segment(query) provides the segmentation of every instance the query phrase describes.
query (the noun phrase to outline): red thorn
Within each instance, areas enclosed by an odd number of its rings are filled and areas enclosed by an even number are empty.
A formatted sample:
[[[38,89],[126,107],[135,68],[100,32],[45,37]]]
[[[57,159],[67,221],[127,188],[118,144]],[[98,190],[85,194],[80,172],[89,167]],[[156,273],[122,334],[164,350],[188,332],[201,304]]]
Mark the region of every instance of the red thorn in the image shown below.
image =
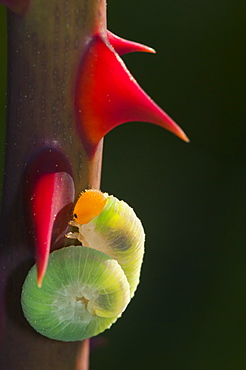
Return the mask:
[[[31,208],[34,224],[36,243],[36,255],[37,277],[37,283],[39,287],[41,287],[43,278],[47,267],[50,249],[53,226],[58,213],[68,204],[74,201],[74,187],[72,178],[67,172],[59,172],[55,173],[54,172],[41,175],[36,182],[32,193],[31,202]]]
[[[0,3],[6,6],[15,13],[21,15],[23,15],[26,11],[28,7],[29,3],[30,0],[0,0]]]
[[[75,104],[77,109],[79,130],[86,149],[89,155],[93,155],[100,140],[111,130],[117,126],[125,122],[136,121],[143,121],[153,123],[167,129],[185,141],[189,141],[187,137],[180,127],[156,104],[152,100],[143,90],[138,84],[128,70],[123,62],[114,49],[107,45],[105,43],[99,35],[96,34],[89,45],[78,76]]]
[[[121,55],[128,53],[135,52],[143,52],[156,53],[156,51],[152,48],[142,44],[128,40],[122,38],[114,34],[108,30],[107,31],[107,37],[109,42],[113,47],[118,54]]]

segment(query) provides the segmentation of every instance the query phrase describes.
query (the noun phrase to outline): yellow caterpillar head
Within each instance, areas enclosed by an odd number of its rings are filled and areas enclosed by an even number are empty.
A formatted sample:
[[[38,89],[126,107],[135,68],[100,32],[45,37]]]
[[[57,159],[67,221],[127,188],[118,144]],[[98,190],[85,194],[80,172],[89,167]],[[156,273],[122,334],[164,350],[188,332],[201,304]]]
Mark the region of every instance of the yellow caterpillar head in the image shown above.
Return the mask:
[[[106,203],[106,198],[102,192],[98,190],[90,189],[91,190],[87,190],[81,194],[74,208],[73,213],[73,220],[77,223],[83,225],[81,224],[86,224],[91,221],[94,217],[98,216],[102,211]]]

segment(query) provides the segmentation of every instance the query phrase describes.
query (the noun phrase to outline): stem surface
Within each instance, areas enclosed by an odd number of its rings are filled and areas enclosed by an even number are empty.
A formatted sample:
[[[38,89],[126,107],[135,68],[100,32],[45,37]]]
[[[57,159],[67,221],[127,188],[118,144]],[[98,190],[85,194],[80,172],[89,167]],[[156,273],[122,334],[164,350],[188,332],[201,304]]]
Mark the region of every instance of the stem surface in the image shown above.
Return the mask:
[[[5,163],[0,231],[0,369],[17,369],[21,370],[32,369],[39,370],[44,369],[75,370],[88,368],[89,340],[81,346],[81,342],[67,343],[50,340],[36,333],[25,320],[20,305],[21,288],[28,271],[34,262],[34,253],[28,240],[28,230],[25,223],[25,203],[23,193],[25,169],[39,151],[53,149],[64,154],[70,164],[75,187],[76,196],[87,187],[100,188],[102,146],[101,142],[93,158],[88,158],[76,130],[76,119],[74,109],[74,93],[79,64],[89,38],[97,31],[106,32],[106,7],[105,0],[31,0],[26,14],[22,17],[8,11],[8,66],[7,117]],[[66,245],[67,241],[62,236],[58,246]]]

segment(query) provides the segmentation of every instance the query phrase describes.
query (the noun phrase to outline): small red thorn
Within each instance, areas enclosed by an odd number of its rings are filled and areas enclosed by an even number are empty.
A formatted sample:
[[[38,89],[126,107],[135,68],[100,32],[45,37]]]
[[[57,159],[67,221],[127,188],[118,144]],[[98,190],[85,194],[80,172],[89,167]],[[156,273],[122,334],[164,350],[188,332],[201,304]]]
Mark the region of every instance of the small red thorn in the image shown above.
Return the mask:
[[[0,3],[6,6],[12,11],[17,14],[22,15],[25,13],[28,7],[29,3],[30,0],[0,0]]]
[[[95,35],[89,45],[80,69],[77,81],[77,86],[75,100],[78,118],[78,127],[82,140],[89,156],[93,155],[101,139],[111,130],[124,122],[137,121],[143,121],[153,123],[167,129],[188,143],[188,138],[179,126],[156,104],[151,99],[138,84],[130,73],[121,59],[112,47],[104,42],[100,35]]]
[[[156,51],[152,48],[142,44],[128,40],[122,38],[114,34],[108,30],[107,31],[107,37],[109,42],[113,47],[118,54],[121,55],[128,53],[135,52],[143,52],[156,53]]]
[[[41,287],[43,278],[47,267],[50,250],[53,226],[58,213],[68,204],[74,201],[74,187],[72,177],[66,172],[52,172],[41,175],[35,183],[31,197],[31,209],[35,232],[36,246],[37,285]]]

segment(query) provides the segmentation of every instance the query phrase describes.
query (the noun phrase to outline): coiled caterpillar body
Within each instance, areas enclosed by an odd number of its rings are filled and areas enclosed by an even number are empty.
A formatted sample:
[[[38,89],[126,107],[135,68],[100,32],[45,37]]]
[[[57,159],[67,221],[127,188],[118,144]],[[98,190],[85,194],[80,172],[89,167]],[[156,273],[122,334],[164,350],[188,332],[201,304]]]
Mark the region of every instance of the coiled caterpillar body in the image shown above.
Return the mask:
[[[124,201],[120,201],[113,196],[93,190],[89,190],[80,197],[74,209],[74,220],[69,223],[73,226],[78,227],[79,233],[70,233],[66,236],[70,238],[75,238],[81,241],[82,245],[101,251],[117,260],[125,273],[130,286],[131,296],[132,297],[139,282],[140,270],[143,257],[145,236],[141,221],[137,218],[135,213],[131,207],[127,205]],[[85,223],[91,216],[88,219],[87,205],[88,203],[88,210],[92,208],[91,203],[97,203],[98,209],[103,209],[98,216],[92,218],[89,222]],[[94,207],[94,212],[97,213],[96,207]]]
[[[144,249],[144,231],[141,223],[132,209],[124,202],[95,190],[88,190],[82,194],[75,205],[73,220],[70,224],[78,228],[78,232],[71,232],[66,236],[80,240],[83,246],[74,246],[66,247],[51,253],[46,274],[41,288],[37,287],[35,265],[30,271],[23,286],[22,295],[22,306],[25,317],[36,331],[50,338],[65,341],[72,341],[81,340],[98,334],[111,326],[123,312],[134,293],[138,284]]]

